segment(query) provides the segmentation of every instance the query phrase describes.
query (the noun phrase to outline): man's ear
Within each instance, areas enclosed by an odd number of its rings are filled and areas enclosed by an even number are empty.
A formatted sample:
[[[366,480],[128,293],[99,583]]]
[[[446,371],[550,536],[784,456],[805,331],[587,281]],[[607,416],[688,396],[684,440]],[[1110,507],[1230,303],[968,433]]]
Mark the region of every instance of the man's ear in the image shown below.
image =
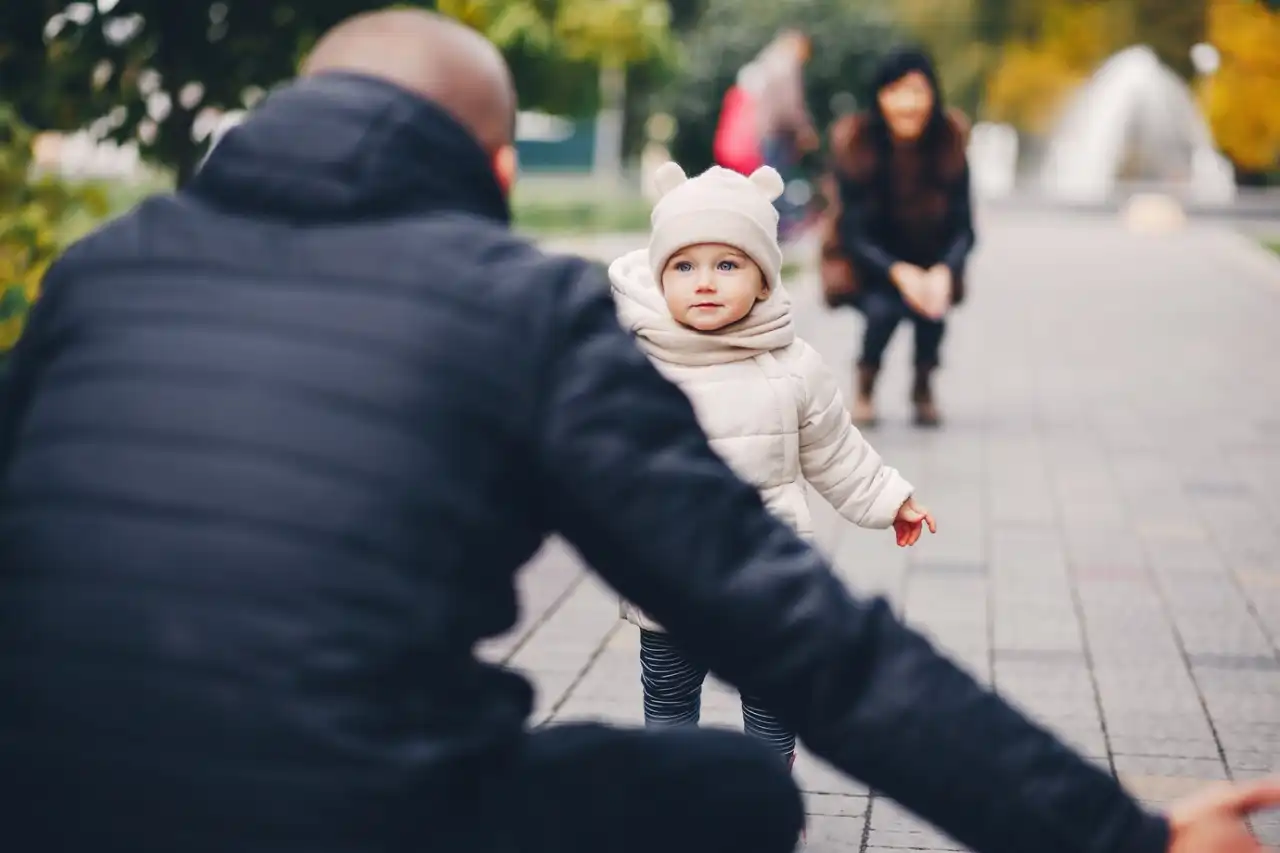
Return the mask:
[[[508,144],[499,149],[493,156],[492,169],[499,184],[505,193],[510,194],[516,180],[518,172],[518,154],[514,144]]]

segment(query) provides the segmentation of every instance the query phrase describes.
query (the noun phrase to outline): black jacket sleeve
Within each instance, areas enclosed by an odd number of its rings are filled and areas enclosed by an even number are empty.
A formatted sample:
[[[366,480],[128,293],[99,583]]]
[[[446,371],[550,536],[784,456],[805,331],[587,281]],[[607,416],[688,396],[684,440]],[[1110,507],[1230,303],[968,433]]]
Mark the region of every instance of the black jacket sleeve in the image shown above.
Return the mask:
[[[865,268],[877,271],[881,275],[888,279],[890,268],[900,260],[883,246],[870,232],[868,195],[870,188],[862,182],[837,173],[841,209],[838,228],[841,245],[850,258]]]
[[[684,395],[661,377],[618,324],[603,275],[590,271],[563,283],[535,441],[541,491],[556,526],[611,585],[654,617],[730,683],[763,697],[815,753],[899,802],[982,853],[1122,853],[1163,853],[1167,846],[1166,821],[1143,812],[1109,775],[1093,767],[940,655],[923,638],[901,624],[884,601],[853,599],[820,556],[766,510],[756,491],[735,477],[710,448]]]
[[[963,271],[966,261],[976,242],[976,237],[973,224],[970,175],[967,165],[949,192],[948,207],[954,237],[943,253],[942,261],[951,271],[954,276],[960,276]]]

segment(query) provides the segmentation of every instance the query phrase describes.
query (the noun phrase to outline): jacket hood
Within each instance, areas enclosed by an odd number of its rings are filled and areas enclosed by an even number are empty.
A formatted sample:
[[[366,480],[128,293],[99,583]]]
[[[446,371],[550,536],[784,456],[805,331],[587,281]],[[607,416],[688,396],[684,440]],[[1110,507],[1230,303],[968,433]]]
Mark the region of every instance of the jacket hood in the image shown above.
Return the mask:
[[[343,221],[440,211],[466,212],[506,223],[510,210],[483,148],[446,110],[414,93],[379,79],[351,73],[329,73],[292,81],[275,90],[219,141],[185,189],[227,210],[297,221]]]
[[[623,256],[612,263],[608,271],[620,322],[637,337],[643,350],[661,361],[684,365],[709,365],[743,360],[790,345],[795,339],[790,298],[784,287],[778,286],[743,319],[715,332],[700,332],[681,325],[672,317],[650,267],[648,250],[640,249]]]

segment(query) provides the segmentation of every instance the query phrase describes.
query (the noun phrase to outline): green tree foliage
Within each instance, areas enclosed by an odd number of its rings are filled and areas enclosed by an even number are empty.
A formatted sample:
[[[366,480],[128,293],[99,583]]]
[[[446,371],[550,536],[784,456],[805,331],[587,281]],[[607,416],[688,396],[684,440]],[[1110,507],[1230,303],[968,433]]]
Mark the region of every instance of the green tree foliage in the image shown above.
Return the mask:
[[[984,30],[980,17],[984,12],[984,0],[899,0],[893,6],[896,19],[919,42],[930,52],[938,66],[941,86],[948,104],[959,107],[971,115],[975,114],[981,103],[986,77],[994,63],[998,50],[984,38]]]
[[[606,63],[617,63],[638,73],[640,96],[664,77],[663,71],[673,60],[670,28],[674,20],[686,21],[697,13],[700,0],[542,0],[527,3],[520,0],[438,0],[438,10],[468,23],[486,34],[502,48],[517,81],[522,108],[543,110],[554,114],[580,117],[591,115],[601,106],[600,67]]]
[[[146,156],[174,168],[180,179],[193,172],[202,151],[191,139],[192,126],[201,109],[233,110],[246,106],[246,96],[293,74],[299,57],[327,27],[370,5],[352,0],[303,3],[256,2],[221,0],[109,0],[105,2],[39,3],[40,12],[9,10],[27,3],[5,4],[5,16],[19,14],[18,26],[2,27],[7,43],[0,60],[0,80],[6,82],[20,74],[17,100],[25,118],[38,126],[63,130],[76,129],[100,118],[115,139],[140,138]]]
[[[596,66],[607,62],[628,65],[645,60],[666,49],[670,11],[665,0],[496,0],[439,0],[434,6],[442,13],[461,20],[485,34],[503,50],[521,49],[529,56],[572,62],[589,62]]]
[[[115,139],[140,138],[145,156],[174,168],[180,180],[193,171],[203,151],[190,137],[201,109],[234,110],[247,105],[256,94],[293,75],[298,63],[321,33],[346,17],[383,5],[367,0],[103,0],[93,3],[40,0],[0,3],[0,88],[33,126],[71,130],[99,119]],[[631,64],[649,60],[666,50],[670,9],[662,0],[442,0],[398,5],[436,8],[476,26],[503,48],[517,70],[523,105],[579,114],[595,107],[596,68],[603,61]]]
[[[666,103],[679,123],[672,155],[689,170],[700,170],[712,164],[712,143],[723,95],[734,82],[738,71],[783,29],[797,28],[811,35],[814,53],[805,73],[808,104],[821,128],[832,118],[832,99],[846,93],[862,99],[876,56],[902,34],[885,3],[866,0],[708,0],[699,25],[682,40],[681,50],[682,62]]]
[[[104,214],[107,204],[105,196],[96,188],[70,186],[52,175],[38,176],[32,174],[32,131],[22,122],[13,108],[0,105],[0,360],[18,339],[31,303],[37,298],[44,272],[60,251],[66,239],[73,236],[76,223],[90,221]]]
[[[1181,0],[1171,3],[1166,0],[1128,0],[1132,4],[1133,28],[1138,37],[1153,48],[1163,63],[1188,80],[1196,73],[1190,57],[1190,47],[1205,40],[1207,20],[1207,0]]]

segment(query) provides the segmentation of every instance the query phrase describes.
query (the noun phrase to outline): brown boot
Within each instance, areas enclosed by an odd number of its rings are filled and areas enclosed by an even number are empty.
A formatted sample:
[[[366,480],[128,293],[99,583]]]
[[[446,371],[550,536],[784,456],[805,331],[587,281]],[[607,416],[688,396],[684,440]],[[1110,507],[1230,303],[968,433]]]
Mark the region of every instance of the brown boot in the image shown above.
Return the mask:
[[[917,426],[926,427],[938,427],[942,421],[936,405],[931,385],[931,375],[934,368],[921,368],[917,367],[912,390],[912,402],[914,406],[914,422]]]
[[[851,414],[854,425],[860,428],[869,428],[875,426],[877,419],[873,401],[874,391],[879,368],[859,365],[857,371],[857,383],[855,399],[851,410]]]

